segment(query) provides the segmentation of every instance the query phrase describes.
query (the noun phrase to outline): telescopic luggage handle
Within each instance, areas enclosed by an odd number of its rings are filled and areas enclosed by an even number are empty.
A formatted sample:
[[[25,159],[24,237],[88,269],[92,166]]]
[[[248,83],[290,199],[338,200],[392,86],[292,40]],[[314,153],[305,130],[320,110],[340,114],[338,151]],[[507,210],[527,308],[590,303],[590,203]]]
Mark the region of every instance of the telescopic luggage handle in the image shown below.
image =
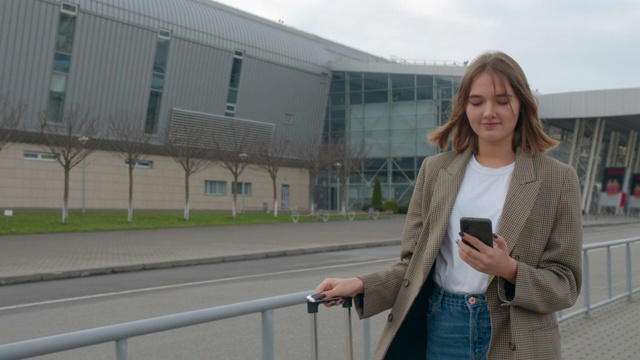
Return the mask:
[[[311,336],[311,354],[313,360],[318,360],[319,358],[318,336],[317,331],[317,316],[319,305],[325,303],[342,299],[342,308],[346,309],[345,316],[345,320],[346,334],[348,339],[347,344],[348,359],[352,360],[354,359],[353,348],[353,342],[351,316],[352,298],[346,297],[337,297],[326,299],[319,297],[319,294],[315,294],[307,297],[307,311],[310,316]]]
[[[348,297],[335,297],[327,299],[321,298],[317,299],[313,298],[318,294],[314,294],[307,297],[307,310],[309,314],[316,313],[318,312],[318,308],[320,304],[323,304],[328,302],[337,301],[341,299],[343,300],[342,305],[343,308],[352,308],[352,298]]]

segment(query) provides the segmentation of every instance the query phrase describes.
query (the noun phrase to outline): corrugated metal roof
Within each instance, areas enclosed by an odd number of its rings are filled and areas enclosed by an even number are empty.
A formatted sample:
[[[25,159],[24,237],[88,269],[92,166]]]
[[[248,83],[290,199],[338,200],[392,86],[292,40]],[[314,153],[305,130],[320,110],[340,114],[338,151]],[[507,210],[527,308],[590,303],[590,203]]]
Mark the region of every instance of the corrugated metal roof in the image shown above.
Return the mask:
[[[386,60],[364,52],[323,39],[315,35],[294,29],[288,26],[258,17],[210,0],[69,0],[68,2],[78,4],[81,12],[86,11],[122,21],[156,29],[163,28],[170,29],[175,36],[233,51],[239,49],[245,51],[246,56],[261,58],[266,60],[316,71],[321,71],[328,68],[331,61],[360,61],[369,62]]]

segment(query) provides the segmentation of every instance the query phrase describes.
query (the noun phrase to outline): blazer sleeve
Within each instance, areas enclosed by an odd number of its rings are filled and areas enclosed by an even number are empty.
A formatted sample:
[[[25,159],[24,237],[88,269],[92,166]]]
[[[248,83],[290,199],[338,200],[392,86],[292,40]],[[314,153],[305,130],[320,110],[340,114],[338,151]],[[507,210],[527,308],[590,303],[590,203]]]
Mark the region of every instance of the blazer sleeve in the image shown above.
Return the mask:
[[[425,192],[426,175],[430,158],[426,158],[423,162],[417,177],[404,225],[402,239],[400,259],[397,263],[384,270],[359,276],[364,285],[364,293],[357,296],[354,302],[358,315],[362,318],[370,317],[391,308],[395,301],[409,264],[414,254],[417,239],[423,229],[425,216],[424,212],[428,209],[428,197]]]
[[[566,166],[561,168],[563,172],[561,189],[555,218],[549,221],[552,227],[548,240],[538,264],[534,266],[523,261],[518,261],[516,284],[511,284],[501,278],[499,279],[498,294],[504,306],[517,306],[538,313],[550,313],[571,307],[576,301],[581,289],[582,281],[582,216],[579,185],[577,175],[572,167]]]

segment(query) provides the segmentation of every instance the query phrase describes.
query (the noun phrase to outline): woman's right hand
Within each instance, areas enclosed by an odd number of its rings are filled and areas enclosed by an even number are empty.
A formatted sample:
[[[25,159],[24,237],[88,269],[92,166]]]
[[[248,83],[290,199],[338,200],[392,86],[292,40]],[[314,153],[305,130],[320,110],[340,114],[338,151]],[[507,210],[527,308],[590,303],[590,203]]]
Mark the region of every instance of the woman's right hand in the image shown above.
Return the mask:
[[[324,293],[327,300],[333,297],[348,297],[352,298],[359,294],[364,292],[364,284],[359,278],[355,277],[351,278],[328,278],[324,280],[318,285],[314,291],[314,293]],[[327,303],[328,307],[329,306],[334,304]]]

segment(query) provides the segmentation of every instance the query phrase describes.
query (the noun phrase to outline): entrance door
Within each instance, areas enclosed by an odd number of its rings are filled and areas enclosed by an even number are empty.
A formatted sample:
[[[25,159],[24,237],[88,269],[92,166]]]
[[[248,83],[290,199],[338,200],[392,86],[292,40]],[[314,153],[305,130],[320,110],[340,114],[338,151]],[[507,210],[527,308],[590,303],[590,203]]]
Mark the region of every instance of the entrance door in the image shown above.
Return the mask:
[[[281,187],[281,208],[284,209],[289,209],[290,205],[290,185],[284,183]]]

